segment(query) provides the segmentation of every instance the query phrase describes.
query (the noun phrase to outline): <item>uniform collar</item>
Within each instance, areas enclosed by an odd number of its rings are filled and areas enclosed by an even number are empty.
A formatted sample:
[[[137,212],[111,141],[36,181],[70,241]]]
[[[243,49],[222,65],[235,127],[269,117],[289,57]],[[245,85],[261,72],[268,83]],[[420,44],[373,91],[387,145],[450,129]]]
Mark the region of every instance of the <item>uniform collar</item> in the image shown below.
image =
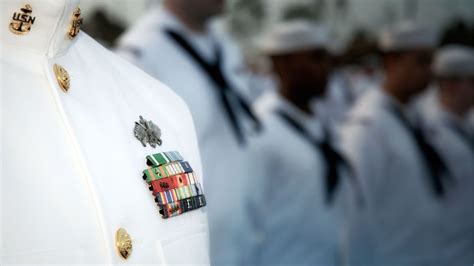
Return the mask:
[[[180,34],[186,38],[205,60],[209,62],[212,62],[216,60],[216,55],[217,39],[214,34],[211,26],[209,22],[205,32],[201,33],[192,32],[173,14],[169,11],[163,6],[160,6],[157,11],[159,19],[159,24],[161,28],[172,30]]]
[[[378,87],[376,91],[377,98],[380,104],[382,105],[383,109],[390,110],[391,108],[395,108],[401,112],[406,119],[412,124],[417,124],[419,119],[416,117],[416,113],[413,111],[413,107],[412,103],[409,103],[404,105],[402,104],[392,96],[387,93],[383,88],[384,87]]]
[[[169,11],[163,5],[159,5],[156,10],[157,14],[157,16],[159,19],[159,25],[162,27],[174,30],[181,33],[188,34],[190,33],[186,28],[182,22],[173,14]]]
[[[388,106],[392,106],[402,111],[405,110],[405,106],[403,105],[392,96],[386,92],[383,88],[384,87],[380,87],[377,91],[378,97],[379,98],[381,103]]]
[[[173,14],[162,5],[159,5],[157,11],[159,19],[159,24],[164,27],[178,32],[183,34],[187,36],[200,37],[212,37],[212,30],[211,23],[208,23],[206,29],[203,33],[198,33],[191,31]]]
[[[79,0],[30,0],[26,1],[14,0],[3,0],[0,2],[2,17],[0,24],[0,39],[3,45],[10,47],[13,52],[25,54],[26,53],[38,55],[44,55],[50,58],[65,54],[77,38],[70,39],[68,33],[74,19],[74,14],[79,6]],[[27,3],[31,8],[31,17],[35,19],[31,26],[31,30],[23,35],[18,35],[11,32],[10,27],[14,14],[25,14],[22,10]]]
[[[315,137],[322,136],[323,132],[322,124],[319,120],[315,115],[310,115],[302,111],[292,103],[282,97],[277,92],[271,91],[272,92],[267,92],[260,98],[256,104],[256,110],[261,116],[265,116],[268,113],[274,113],[278,111],[283,112],[302,125]]]

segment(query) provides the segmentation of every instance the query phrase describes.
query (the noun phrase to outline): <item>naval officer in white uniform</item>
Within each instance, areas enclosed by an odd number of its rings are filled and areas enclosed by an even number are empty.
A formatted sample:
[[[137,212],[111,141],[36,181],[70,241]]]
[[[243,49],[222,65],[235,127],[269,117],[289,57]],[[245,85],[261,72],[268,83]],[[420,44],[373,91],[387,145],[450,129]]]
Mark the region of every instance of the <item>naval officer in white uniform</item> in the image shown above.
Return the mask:
[[[210,19],[221,12],[225,2],[221,0],[164,0],[161,5],[156,5],[127,32],[120,39],[118,53],[169,86],[188,103],[195,122],[203,164],[204,178],[209,206],[209,218],[212,262],[218,263],[235,263],[240,254],[239,239],[242,235],[239,231],[242,217],[240,210],[240,196],[245,189],[241,181],[246,172],[247,167],[245,162],[248,158],[244,153],[244,146],[248,140],[247,134],[256,120],[247,103],[225,68],[229,58],[225,45],[210,26]]]
[[[87,35],[79,31],[82,21],[78,0],[6,0],[1,2],[0,38],[2,47],[0,56],[2,119],[1,156],[2,210],[0,264],[99,264],[103,265],[136,264],[168,265],[173,264],[208,264],[206,208],[197,208],[205,205],[204,198],[186,205],[181,204],[183,195],[202,195],[195,190],[181,194],[159,207],[143,173],[144,169],[157,170],[167,169],[160,182],[179,175],[184,181],[194,185],[202,176],[200,158],[193,122],[186,104],[168,88],[102,47]],[[160,190],[155,182],[151,182],[153,190]],[[145,156],[158,154],[155,160]]]
[[[448,198],[454,196],[452,177],[443,159],[431,144],[425,139],[419,122],[410,115],[408,110],[411,101],[428,86],[431,78],[430,68],[432,51],[435,45],[435,36],[411,22],[402,22],[383,32],[380,39],[380,48],[384,52],[385,80],[381,86],[365,94],[351,112],[349,120],[343,129],[343,146],[355,169],[361,189],[363,204],[352,208],[351,217],[349,221],[348,251],[350,265],[407,265],[460,265],[466,255],[465,245],[453,240],[472,236],[472,231],[457,235],[458,231],[450,231],[445,228],[446,203]],[[453,220],[451,226],[456,227],[458,222]]]
[[[311,100],[324,96],[331,69],[328,51],[329,39],[327,28],[302,20],[279,23],[262,42],[262,51],[271,58],[279,86],[276,92],[269,92],[256,102],[258,113],[264,125],[264,133],[252,142],[250,156],[254,159],[249,166],[251,172],[246,178],[248,187],[245,193],[246,218],[248,254],[243,253],[247,265],[340,265],[341,259],[338,222],[341,187],[347,173],[344,169],[344,162],[337,150],[332,144],[329,131],[322,123],[318,115],[311,111]]]
[[[468,113],[474,109],[474,48],[460,45],[449,45],[439,50],[435,55],[432,69],[436,77],[435,88],[428,93],[423,99],[421,106],[424,127],[426,127],[427,137],[445,160],[450,171],[453,175],[454,183],[452,191],[445,200],[444,219],[445,225],[440,233],[452,236],[451,242],[446,245],[455,245],[460,250],[464,250],[464,253],[456,253],[459,257],[452,261],[446,261],[446,264],[459,265],[467,265],[474,261],[474,214],[472,210],[474,199],[474,127],[468,122]]]

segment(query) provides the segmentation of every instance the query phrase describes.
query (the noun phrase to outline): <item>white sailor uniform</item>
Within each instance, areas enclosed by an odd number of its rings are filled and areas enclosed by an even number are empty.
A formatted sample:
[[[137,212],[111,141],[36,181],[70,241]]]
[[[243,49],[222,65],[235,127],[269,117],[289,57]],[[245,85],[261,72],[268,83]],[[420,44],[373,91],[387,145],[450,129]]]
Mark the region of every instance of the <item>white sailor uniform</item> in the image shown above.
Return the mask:
[[[452,192],[447,172],[440,173],[437,180],[433,174],[434,166],[427,163],[421,145],[403,117],[406,113],[394,100],[379,88],[370,91],[364,95],[350,114],[349,120],[342,130],[342,146],[356,171],[363,204],[351,208],[348,224],[349,229],[348,244],[349,264],[354,265],[444,265],[447,258],[451,260],[450,265],[463,255],[463,249],[454,243],[450,243],[450,238],[455,235],[444,233],[446,200]]]
[[[339,223],[341,216],[341,198],[350,183],[347,172],[341,168],[334,187],[329,182],[327,175],[328,167],[326,154],[321,148],[327,133],[319,120],[304,113],[275,93],[269,91],[256,103],[259,107],[258,112],[264,124],[264,133],[253,141],[250,151],[253,161],[248,165],[252,172],[245,178],[247,186],[245,192],[247,241],[246,256],[248,265],[342,265],[341,230]]]

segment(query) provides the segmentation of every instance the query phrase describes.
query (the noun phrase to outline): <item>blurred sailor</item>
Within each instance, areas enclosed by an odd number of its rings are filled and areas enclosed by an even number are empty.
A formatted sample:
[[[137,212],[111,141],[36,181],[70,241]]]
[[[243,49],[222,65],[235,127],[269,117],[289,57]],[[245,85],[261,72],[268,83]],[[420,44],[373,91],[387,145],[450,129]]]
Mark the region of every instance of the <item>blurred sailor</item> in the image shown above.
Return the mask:
[[[243,146],[247,143],[247,132],[258,123],[249,106],[232,81],[231,75],[224,70],[228,57],[227,46],[220,41],[209,25],[209,19],[223,11],[224,0],[165,0],[162,4],[153,8],[133,27],[120,39],[119,52],[134,63],[175,90],[189,105],[195,121],[205,174],[206,194],[209,204],[209,216],[211,244],[211,259],[216,263],[234,263],[239,254],[238,240],[241,235],[238,231],[241,217],[239,213],[240,196],[243,189],[241,180],[246,168]]]
[[[172,91],[143,72],[105,49],[80,30],[82,19],[78,0],[1,0],[0,36],[2,47],[0,56],[2,117],[1,155],[2,210],[0,264],[102,264],[107,265],[130,264],[209,264],[207,222],[205,200],[198,180],[202,177],[200,156],[191,115],[185,103]]]
[[[408,112],[409,103],[428,86],[431,78],[430,64],[435,41],[435,35],[411,22],[404,21],[383,32],[379,43],[383,56],[386,77],[381,87],[366,93],[351,112],[349,120],[343,129],[343,146],[357,173],[358,182],[361,186],[363,205],[353,206],[349,226],[349,261],[354,265],[455,265],[456,259],[465,255],[456,243],[451,243],[442,232],[442,218],[446,198],[452,191],[450,175],[445,163],[433,147],[424,138],[418,122]],[[441,261],[446,255],[452,260],[448,263]]]
[[[447,164],[449,170],[453,175],[455,182],[451,192],[447,196],[445,203],[444,215],[446,223],[442,231],[436,233],[445,235],[452,241],[446,243],[446,251],[451,251],[454,247],[461,252],[456,252],[456,257],[446,256],[443,264],[466,265],[474,261],[474,238],[472,234],[474,230],[474,215],[472,211],[472,204],[474,200],[474,127],[468,122],[468,113],[473,110],[474,102],[474,48],[458,45],[449,45],[439,50],[434,56],[433,71],[437,80],[435,89],[429,92],[423,99],[421,109],[424,120],[423,122],[427,136]]]
[[[330,57],[327,49],[329,41],[328,32],[325,27],[301,20],[279,23],[262,42],[262,49],[271,59],[279,84],[277,92],[268,92],[256,103],[265,128],[264,133],[253,141],[251,148],[251,157],[255,158],[248,167],[252,171],[246,178],[248,186],[246,190],[246,214],[249,240],[246,249],[249,253],[242,254],[249,260],[244,264],[251,265],[337,265],[341,263],[339,251],[337,213],[339,187],[343,180],[345,162],[338,152],[332,145],[329,132],[311,110],[311,100],[324,95],[331,70]]]

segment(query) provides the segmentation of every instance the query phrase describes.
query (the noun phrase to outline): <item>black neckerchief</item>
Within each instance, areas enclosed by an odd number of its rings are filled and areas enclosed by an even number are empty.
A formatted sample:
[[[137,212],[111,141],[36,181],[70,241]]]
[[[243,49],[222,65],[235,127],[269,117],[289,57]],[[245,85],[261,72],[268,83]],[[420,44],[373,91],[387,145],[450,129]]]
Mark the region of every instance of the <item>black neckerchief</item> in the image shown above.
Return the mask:
[[[231,85],[223,73],[222,68],[222,60],[221,52],[218,46],[216,46],[216,61],[213,63],[206,62],[185,38],[177,32],[170,29],[165,29],[165,34],[184,50],[204,72],[208,75],[209,79],[213,82],[219,94],[223,106],[226,111],[227,115],[238,141],[241,145],[245,145],[246,141],[244,131],[236,113],[241,110],[254,124],[257,131],[261,129],[262,126],[259,120],[253,112],[250,106],[247,102]],[[240,108],[233,108],[232,103],[233,101],[237,103]]]
[[[399,107],[394,104],[389,104],[387,106],[390,113],[403,125],[406,130],[410,134],[412,138],[415,142],[430,173],[429,175],[431,184],[434,192],[436,196],[440,198],[444,196],[446,192],[446,189],[443,181],[443,177],[445,177],[448,172],[446,165],[441,157],[435,149],[430,143],[426,141],[422,130],[418,127],[413,126],[410,122],[402,112]]]
[[[328,205],[332,203],[334,196],[342,177],[341,174],[340,167],[346,167],[352,173],[352,168],[346,159],[338,152],[333,148],[330,142],[328,132],[324,129],[324,134],[323,141],[316,140],[304,126],[289,115],[285,112],[281,110],[277,110],[276,113],[290,126],[313,146],[318,151],[322,152],[325,162],[327,171],[326,172],[326,200]]]

